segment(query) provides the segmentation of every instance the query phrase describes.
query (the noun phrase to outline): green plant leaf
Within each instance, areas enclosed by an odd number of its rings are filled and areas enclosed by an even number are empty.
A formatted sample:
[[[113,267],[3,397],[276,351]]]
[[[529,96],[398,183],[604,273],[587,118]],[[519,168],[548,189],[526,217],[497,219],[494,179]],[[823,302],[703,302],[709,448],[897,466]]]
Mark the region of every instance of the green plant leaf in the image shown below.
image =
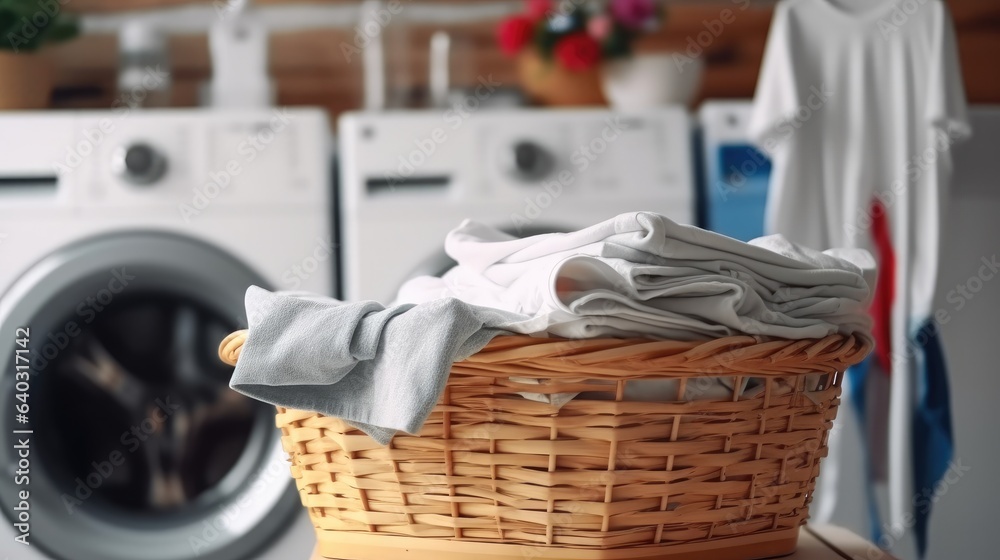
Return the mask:
[[[586,28],[588,19],[588,15],[584,10],[578,7],[569,12],[568,14],[571,19],[572,23],[570,30],[568,32],[586,31]]]
[[[44,40],[47,43],[51,43],[62,42],[76,37],[79,33],[79,24],[77,20],[68,18],[60,18],[56,23],[50,26],[48,31],[45,35]]]
[[[12,50],[16,52],[29,52],[37,50],[46,43],[64,41],[80,34],[77,19],[59,12],[52,15],[34,0],[0,0],[0,50]]]
[[[535,34],[535,43],[539,53],[545,59],[551,58],[555,45],[562,34],[555,33],[550,30],[546,24],[542,23],[536,27]]]
[[[631,52],[631,44],[634,38],[631,32],[616,24],[609,35],[605,40],[603,45],[603,51],[606,56],[610,58],[623,57],[628,56]]]
[[[14,15],[16,20],[20,21],[22,17],[30,17],[33,13],[42,8],[30,0],[0,0],[0,12],[9,13]]]
[[[7,10],[0,10],[0,40],[7,43],[7,37],[8,33],[15,32],[16,26],[20,19],[20,17],[12,12]]]

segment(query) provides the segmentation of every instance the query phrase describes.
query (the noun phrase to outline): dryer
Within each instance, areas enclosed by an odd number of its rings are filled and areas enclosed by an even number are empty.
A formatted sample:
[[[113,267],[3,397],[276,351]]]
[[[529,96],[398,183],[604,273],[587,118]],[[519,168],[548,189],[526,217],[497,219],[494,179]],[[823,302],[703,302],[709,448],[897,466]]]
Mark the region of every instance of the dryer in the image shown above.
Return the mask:
[[[200,110],[132,111],[122,108],[113,111],[0,114],[0,305],[0,430],[4,434],[0,454],[0,501],[3,511],[0,554],[25,559],[105,560],[307,558],[314,543],[274,426],[272,407],[241,397],[227,387],[231,372],[214,354],[225,333],[246,325],[242,296],[249,285],[335,294],[329,128],[324,111],[307,109],[212,112]]]
[[[682,223],[693,223],[695,193],[689,116],[682,107],[670,107],[643,112],[619,113],[602,110],[480,110],[364,112],[346,114],[339,119],[341,213],[344,293],[346,300],[375,299],[388,303],[405,280],[416,274],[440,275],[453,264],[442,252],[445,233],[469,217],[519,235],[580,229],[627,211],[654,210]]]

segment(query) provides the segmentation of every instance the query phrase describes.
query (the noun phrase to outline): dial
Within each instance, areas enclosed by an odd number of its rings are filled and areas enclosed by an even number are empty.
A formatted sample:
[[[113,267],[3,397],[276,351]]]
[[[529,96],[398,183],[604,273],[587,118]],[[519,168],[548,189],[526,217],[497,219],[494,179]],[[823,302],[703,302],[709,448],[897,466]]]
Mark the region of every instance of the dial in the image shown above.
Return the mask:
[[[148,185],[154,183],[162,177],[166,171],[168,159],[155,148],[147,143],[137,142],[120,148],[115,152],[112,164],[115,173],[130,183],[137,185]]]
[[[509,166],[511,174],[523,180],[538,180],[548,175],[554,167],[554,157],[548,149],[534,141],[522,140],[514,143],[511,149]]]

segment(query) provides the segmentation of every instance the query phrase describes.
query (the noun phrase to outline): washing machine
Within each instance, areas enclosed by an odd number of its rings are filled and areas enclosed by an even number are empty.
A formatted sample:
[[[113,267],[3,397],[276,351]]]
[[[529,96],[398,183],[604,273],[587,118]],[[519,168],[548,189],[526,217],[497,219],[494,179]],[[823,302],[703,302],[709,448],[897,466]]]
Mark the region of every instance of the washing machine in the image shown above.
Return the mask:
[[[501,109],[473,111],[468,103],[443,111],[358,112],[343,115],[339,121],[343,293],[346,300],[373,299],[389,303],[404,280],[419,274],[440,275],[454,264],[442,251],[446,233],[468,217],[517,235],[580,229],[627,211],[655,211],[682,223],[694,223],[695,194],[690,119],[683,107],[668,107],[644,112],[620,113],[596,109],[553,110],[543,109]]]
[[[322,110],[286,109],[221,112],[198,110],[132,111],[122,108],[99,112],[6,113],[0,116],[0,353],[5,365],[0,371],[0,508],[0,556],[28,560],[175,560],[195,558],[220,560],[308,558],[314,543],[311,528],[298,499],[269,406],[242,397],[227,387],[232,371],[216,358],[217,345],[227,332],[246,326],[242,294],[249,285],[333,294],[336,262],[333,248],[329,124]]]
[[[698,113],[703,180],[700,192],[701,227],[743,241],[748,241],[764,235],[764,223],[767,195],[772,166],[771,158],[752,144],[747,128],[752,111],[752,100],[709,100],[702,103]]]

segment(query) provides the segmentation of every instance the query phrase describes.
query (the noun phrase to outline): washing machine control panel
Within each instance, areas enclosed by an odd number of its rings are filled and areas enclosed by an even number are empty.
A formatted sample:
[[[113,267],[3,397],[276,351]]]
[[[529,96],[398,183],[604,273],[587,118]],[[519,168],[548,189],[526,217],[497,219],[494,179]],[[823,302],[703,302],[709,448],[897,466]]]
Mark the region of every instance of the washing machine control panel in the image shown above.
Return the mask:
[[[475,200],[521,198],[529,188],[565,189],[598,197],[654,197],[694,199],[690,119],[682,107],[671,107],[638,113],[615,113],[604,110],[499,110],[468,115],[463,119],[433,112],[405,112],[382,115],[367,113],[347,114],[340,122],[345,175],[342,180],[347,204],[370,199],[373,204],[388,205],[413,198]]]
[[[329,198],[330,127],[323,110],[307,108],[215,112],[202,110],[165,110],[131,114],[112,111],[86,111],[53,117],[3,116],[4,135],[0,139],[0,180],[13,187],[4,190],[2,203],[73,206],[99,212],[126,207],[158,208],[188,218],[211,207],[246,208],[312,207],[316,200]],[[320,176],[317,169],[328,170]]]

